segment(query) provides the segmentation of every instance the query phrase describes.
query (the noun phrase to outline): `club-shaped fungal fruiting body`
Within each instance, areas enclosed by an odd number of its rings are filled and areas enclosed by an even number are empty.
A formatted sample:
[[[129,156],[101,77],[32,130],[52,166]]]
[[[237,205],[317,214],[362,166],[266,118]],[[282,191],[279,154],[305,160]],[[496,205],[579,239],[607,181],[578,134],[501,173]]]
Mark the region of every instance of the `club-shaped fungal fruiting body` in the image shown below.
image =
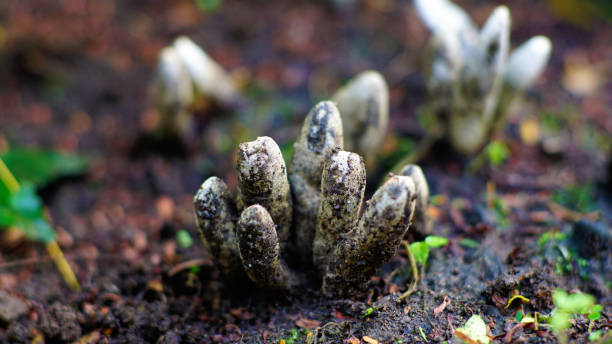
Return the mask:
[[[347,84],[336,91],[331,100],[335,102],[343,118],[344,145],[345,149],[363,156],[367,165],[372,165],[375,160],[375,155],[386,134],[389,120],[389,88],[384,78],[378,71],[367,70],[353,77]]]
[[[426,63],[428,90],[432,99],[433,110],[445,123],[445,134],[449,141],[458,151],[468,154],[473,154],[482,148],[496,129],[502,124],[509,105],[518,95],[532,84],[543,71],[549,58],[552,46],[550,40],[543,36],[537,36],[530,39],[510,54],[509,41],[511,20],[508,8],[504,6],[497,6],[480,31],[464,11],[449,0],[414,0],[416,10],[432,33]]]
[[[316,105],[307,116],[295,145],[291,167],[287,170],[279,148],[270,137],[262,137],[240,145],[236,154],[236,167],[238,174],[237,198],[233,198],[224,182],[216,177],[210,177],[201,185],[194,198],[196,223],[205,244],[222,273],[229,278],[247,275],[255,284],[268,288],[289,289],[304,282],[304,270],[317,271],[322,280],[322,292],[329,297],[344,297],[353,295],[362,290],[370,275],[392,257],[409,227],[420,223],[413,221],[414,215],[423,210],[423,201],[417,197],[428,187],[418,166],[410,167],[400,175],[392,175],[374,194],[368,202],[363,203],[366,180],[363,159],[357,154],[343,150],[343,136],[341,115],[333,102],[325,101]]]
[[[173,44],[162,49],[159,55],[155,79],[153,84],[156,105],[161,116],[163,130],[168,132],[181,134],[187,132],[192,126],[192,113],[197,103],[205,103],[204,100],[214,102],[222,106],[229,106],[236,102],[239,96],[233,81],[225,70],[202,50],[197,44],[187,37],[181,36],[176,39]]]

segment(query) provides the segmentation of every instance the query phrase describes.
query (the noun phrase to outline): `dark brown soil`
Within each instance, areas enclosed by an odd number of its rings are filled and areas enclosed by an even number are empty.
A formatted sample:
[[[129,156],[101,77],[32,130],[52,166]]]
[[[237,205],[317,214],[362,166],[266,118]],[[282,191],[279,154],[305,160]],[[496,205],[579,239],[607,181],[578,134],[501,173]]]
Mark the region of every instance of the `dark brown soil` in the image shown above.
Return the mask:
[[[198,9],[193,1],[107,1],[83,0],[51,1],[0,1],[0,147],[27,145],[78,153],[92,160],[86,176],[61,180],[41,190],[61,245],[83,288],[73,293],[65,285],[40,244],[0,237],[0,291],[5,291],[0,300],[0,343],[279,343],[299,343],[312,339],[330,343],[357,343],[373,339],[383,343],[443,342],[453,339],[453,332],[473,314],[482,315],[495,342],[553,343],[558,341],[546,327],[520,326],[515,317],[516,312],[549,315],[553,308],[551,292],[556,289],[591,293],[603,307],[603,316],[592,326],[609,340],[612,326],[612,243],[610,232],[612,213],[612,163],[612,86],[610,72],[612,26],[595,13],[586,18],[556,14],[546,2],[518,1],[508,2],[513,18],[513,47],[536,33],[550,36],[555,49],[548,70],[517,108],[512,109],[506,131],[497,137],[508,144],[512,156],[501,166],[467,172],[468,160],[440,145],[422,162],[435,201],[429,211],[435,233],[450,238],[450,245],[432,250],[419,291],[402,301],[398,296],[411,282],[408,260],[402,249],[371,281],[367,293],[353,300],[326,300],[315,290],[296,290],[286,294],[268,293],[246,284],[223,281],[199,240],[193,221],[192,196],[202,181],[210,175],[220,175],[234,189],[236,180],[231,157],[237,143],[267,134],[283,145],[290,144],[309,108],[354,74],[369,67],[383,72],[391,87],[391,133],[385,142],[378,171],[368,177],[373,186],[397,159],[407,137],[417,143],[424,135],[415,113],[427,101],[419,61],[428,34],[407,1],[363,0],[353,8],[337,9],[327,1],[223,1],[221,8],[209,14]],[[194,134],[179,141],[159,140],[151,131],[159,119],[151,101],[149,87],[158,51],[180,33],[190,36],[227,69],[245,74],[247,104],[234,111],[220,109],[199,114]],[[527,145],[520,136],[520,125],[530,116],[559,122],[557,150],[541,144]],[[499,2],[459,1],[480,25]],[[588,342],[588,321],[581,315],[568,332],[571,342]],[[587,73],[599,81],[585,92],[574,91],[582,81],[571,78],[572,71]],[[567,233],[567,239],[538,245],[538,239],[551,229]],[[179,229],[187,229],[194,239],[194,245],[183,249],[174,238]],[[506,309],[507,300],[517,292],[530,300],[524,306],[515,301]],[[563,252],[575,252],[574,258],[564,259]]]

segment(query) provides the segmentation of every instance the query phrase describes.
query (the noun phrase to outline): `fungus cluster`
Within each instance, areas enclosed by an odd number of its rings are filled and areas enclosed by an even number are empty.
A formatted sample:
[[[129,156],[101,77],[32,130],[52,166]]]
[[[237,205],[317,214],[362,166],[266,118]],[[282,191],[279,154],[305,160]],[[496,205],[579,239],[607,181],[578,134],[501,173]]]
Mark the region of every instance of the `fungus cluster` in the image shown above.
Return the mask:
[[[222,272],[227,278],[236,279],[246,276],[259,286],[277,289],[287,289],[306,284],[307,271],[316,271],[321,280],[323,294],[330,297],[344,297],[354,295],[362,290],[370,276],[393,256],[410,225],[420,225],[427,201],[427,185],[419,167],[415,165],[406,166],[402,174],[390,176],[368,201],[363,204],[366,176],[364,163],[361,155],[343,150],[344,144],[342,119],[336,105],[329,100],[316,105],[307,116],[295,145],[290,167],[286,167],[278,145],[270,137],[260,137],[253,141],[239,144],[234,164],[238,174],[237,196],[233,196],[225,183],[217,177],[210,177],[201,185],[194,198],[197,226],[204,242]]]
[[[497,6],[480,31],[464,10],[448,0],[414,0],[415,6],[418,13],[432,33],[429,46],[429,53],[426,57],[427,83],[428,90],[432,99],[431,104],[433,111],[444,123],[443,133],[458,151],[472,155],[485,145],[493,133],[503,122],[510,103],[534,82],[546,67],[552,47],[550,40],[544,36],[534,36],[510,53],[510,12],[506,6]]]

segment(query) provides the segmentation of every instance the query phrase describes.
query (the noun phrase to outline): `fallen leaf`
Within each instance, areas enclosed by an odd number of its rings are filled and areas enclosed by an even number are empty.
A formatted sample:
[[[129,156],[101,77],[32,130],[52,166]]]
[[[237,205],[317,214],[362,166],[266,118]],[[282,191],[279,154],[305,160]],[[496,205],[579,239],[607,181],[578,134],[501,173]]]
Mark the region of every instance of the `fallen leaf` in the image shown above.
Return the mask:
[[[482,318],[478,315],[472,315],[462,327],[456,329],[454,333],[456,337],[465,341],[471,344],[476,344],[480,343],[485,344],[490,344],[490,339],[487,335],[487,326]]]
[[[240,308],[230,309],[229,312],[231,315],[239,319],[244,320],[249,320],[254,318],[255,316],[254,314],[249,312],[243,307]]]
[[[496,293],[492,295],[492,300],[495,305],[500,309],[504,308],[507,302],[507,299],[500,295]]]
[[[381,343],[377,340],[368,336],[363,336],[362,339],[365,342],[369,344],[378,344]]]
[[[449,304],[450,306],[450,300],[445,296],[443,301],[439,306],[435,307],[433,312],[435,316],[438,316]]]
[[[344,320],[354,320],[355,318],[342,314],[341,312],[335,309],[334,310],[334,316],[339,319]]]
[[[350,344],[361,344],[361,341],[357,338],[353,336],[345,340],[345,343]]]
[[[296,326],[301,328],[312,329],[318,328],[320,325],[320,321],[312,319],[300,318],[296,321]]]

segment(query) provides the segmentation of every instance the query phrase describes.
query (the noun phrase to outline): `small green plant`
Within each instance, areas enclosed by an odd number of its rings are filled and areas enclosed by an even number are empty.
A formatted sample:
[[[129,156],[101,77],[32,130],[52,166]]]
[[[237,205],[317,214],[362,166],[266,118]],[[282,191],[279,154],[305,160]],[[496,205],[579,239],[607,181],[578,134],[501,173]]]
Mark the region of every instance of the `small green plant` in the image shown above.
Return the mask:
[[[500,141],[494,141],[486,146],[486,151],[488,159],[492,166],[497,167],[501,165],[509,158],[510,154],[510,150],[504,142]]]
[[[562,344],[568,341],[566,331],[571,325],[570,319],[578,316],[585,315],[589,321],[589,334],[595,333],[592,330],[593,323],[601,317],[602,305],[595,303],[595,299],[592,295],[584,293],[577,293],[569,294],[562,290],[558,289],[552,292],[553,303],[556,307],[549,319],[549,323],[553,331]],[[596,334],[593,337],[599,336]]]
[[[448,239],[440,236],[430,235],[425,238],[424,241],[417,241],[410,244],[403,240],[403,244],[409,259],[413,276],[413,280],[411,285],[406,292],[401,295],[399,299],[405,299],[416,290],[419,279],[419,272],[416,263],[419,263],[421,267],[421,277],[422,275],[429,256],[430,248],[435,248],[444,246],[450,243]]]
[[[495,215],[496,220],[499,228],[502,230],[506,229],[509,226],[510,222],[508,217],[509,211],[507,207],[504,203],[502,198],[495,196],[492,201],[492,209]]]
[[[538,247],[542,248],[545,244],[551,241],[555,241],[555,242],[564,240],[567,238],[567,234],[559,231],[552,230],[542,234],[538,239],[537,244],[538,242]]]
[[[502,141],[497,140],[488,144],[483,151],[478,154],[471,162],[467,167],[468,172],[474,172],[479,170],[485,166],[488,165],[494,168],[499,167],[508,160],[511,154],[509,149],[506,144]]]
[[[427,337],[422,327],[419,327],[419,332],[421,336],[423,339],[423,340],[427,341]]]
[[[364,318],[368,317],[374,313],[375,309],[372,307],[368,307],[364,312],[362,316],[362,318]]]
[[[289,336],[285,338],[279,340],[279,344],[296,344],[302,342],[308,335],[309,331],[305,329],[291,329],[289,332]]]
[[[36,186],[42,186],[61,176],[80,173],[86,168],[86,162],[82,159],[75,156],[66,155],[51,151],[41,151],[30,149],[16,149],[3,154],[0,160],[0,228],[20,230],[30,240],[42,242],[57,266],[59,271],[70,288],[74,290],[79,290],[79,284],[74,274],[56,241],[56,233],[46,219],[42,201],[36,193]]]
[[[592,211],[596,209],[594,193],[594,187],[590,183],[585,185],[571,185],[561,190],[555,192],[552,197],[553,201],[567,208],[584,213]]]
[[[448,244],[449,240],[444,237],[431,235],[426,237],[424,241],[420,241],[414,242],[410,244],[410,250],[415,260],[423,266],[425,266],[430,252],[430,248],[435,248],[444,246]]]

